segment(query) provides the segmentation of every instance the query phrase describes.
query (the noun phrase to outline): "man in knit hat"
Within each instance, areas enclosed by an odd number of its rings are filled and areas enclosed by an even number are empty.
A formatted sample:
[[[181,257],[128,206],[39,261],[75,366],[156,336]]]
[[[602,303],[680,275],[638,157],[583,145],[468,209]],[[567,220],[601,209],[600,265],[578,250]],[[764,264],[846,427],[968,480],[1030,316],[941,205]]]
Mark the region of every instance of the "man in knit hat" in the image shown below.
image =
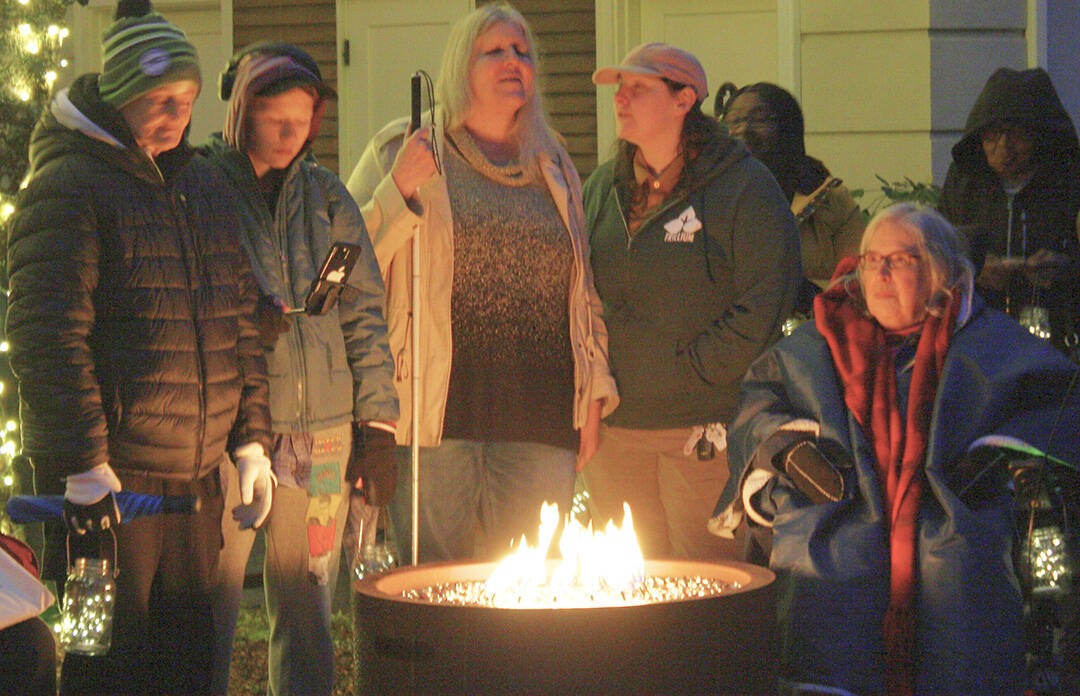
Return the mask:
[[[236,476],[232,462],[249,473],[250,488],[240,512],[255,519],[268,513],[272,491],[266,363],[253,319],[257,288],[239,237],[240,225],[228,184],[184,139],[201,82],[195,52],[180,29],[152,11],[148,2],[123,1],[104,37],[104,73],[84,75],[56,95],[31,137],[29,182],[19,196],[8,239],[10,361],[19,382],[24,450],[34,463],[37,491],[64,493],[66,530],[73,557],[100,556],[118,562],[112,646],[104,656],[66,655],[61,676],[61,694],[208,694],[212,639],[210,604],[214,565],[222,542],[223,479]],[[114,494],[121,492],[198,496],[202,505],[196,513],[122,520]],[[48,544],[63,576],[64,528]]]
[[[361,485],[370,504],[386,504],[395,486],[362,465],[380,462],[382,474],[395,474],[393,423],[397,420],[398,406],[383,311],[384,285],[359,209],[338,177],[308,156],[327,99],[334,95],[311,56],[289,43],[259,43],[240,50],[221,76],[221,97],[228,100],[223,130],[201,149],[238,189],[244,244],[262,292],[256,313],[267,352],[272,419],[271,465],[279,483],[267,522],[264,582],[270,628],[269,693],[275,695],[329,696],[333,692],[334,650],[330,618],[346,515],[354,486]],[[221,564],[225,593],[215,614],[218,629],[215,670],[215,691],[226,693],[229,651],[239,602],[239,580],[254,539],[254,530],[242,531],[226,528]],[[331,244],[339,241],[360,247],[360,258],[336,304],[324,314],[283,314],[287,307],[301,307]],[[226,494],[235,498],[236,484]]]

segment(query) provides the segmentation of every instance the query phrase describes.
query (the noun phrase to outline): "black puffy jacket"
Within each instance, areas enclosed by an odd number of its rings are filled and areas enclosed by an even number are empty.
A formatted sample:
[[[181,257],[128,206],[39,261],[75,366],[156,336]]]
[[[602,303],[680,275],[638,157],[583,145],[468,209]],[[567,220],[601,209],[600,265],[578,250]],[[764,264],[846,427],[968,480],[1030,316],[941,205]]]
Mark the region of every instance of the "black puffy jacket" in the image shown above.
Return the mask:
[[[257,290],[240,242],[232,191],[214,168],[184,143],[154,160],[138,149],[121,115],[100,101],[95,75],[86,75],[55,99],[32,135],[30,184],[19,195],[9,234],[8,259],[9,284],[8,329],[11,365],[19,381],[24,450],[34,461],[39,482],[87,470],[106,461],[116,470],[178,480],[198,478],[215,469],[227,449],[254,441],[270,444],[266,367],[252,319]]]

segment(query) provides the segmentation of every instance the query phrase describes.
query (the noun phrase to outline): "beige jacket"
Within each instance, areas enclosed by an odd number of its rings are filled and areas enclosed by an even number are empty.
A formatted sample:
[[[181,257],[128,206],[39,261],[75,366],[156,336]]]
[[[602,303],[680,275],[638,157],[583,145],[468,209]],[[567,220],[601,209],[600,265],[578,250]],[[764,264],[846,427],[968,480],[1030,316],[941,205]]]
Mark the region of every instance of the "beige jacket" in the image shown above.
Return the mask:
[[[451,369],[451,296],[454,258],[452,213],[445,178],[437,173],[418,188],[412,210],[405,202],[389,174],[407,128],[408,118],[392,121],[371,139],[348,181],[347,187],[360,206],[386,286],[386,314],[401,414],[396,431],[399,445],[412,442],[411,342],[412,236],[421,235],[420,322],[421,433],[419,442],[422,447],[440,444]],[[574,428],[583,427],[591,401],[604,399],[603,415],[609,414],[619,404],[616,388],[607,361],[607,330],[601,318],[601,303],[593,285],[582,206],[580,181],[567,152],[562,151],[555,157],[542,160],[541,169],[570,237],[574,255],[569,302],[571,339],[575,370]],[[441,128],[436,137],[442,147],[445,139]]]
[[[800,244],[803,276],[823,289],[828,286],[838,262],[844,257],[857,254],[865,225],[862,213],[850,192],[842,183],[826,190],[814,213],[799,223]],[[797,215],[809,201],[810,196],[796,192],[791,204],[792,213]]]

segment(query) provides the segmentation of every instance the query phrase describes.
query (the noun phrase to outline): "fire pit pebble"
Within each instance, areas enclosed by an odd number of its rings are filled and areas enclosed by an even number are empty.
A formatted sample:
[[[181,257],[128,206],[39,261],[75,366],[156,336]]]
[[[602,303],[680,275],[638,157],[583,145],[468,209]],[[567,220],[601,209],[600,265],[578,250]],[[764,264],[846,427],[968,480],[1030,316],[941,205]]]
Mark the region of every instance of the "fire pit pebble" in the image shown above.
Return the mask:
[[[621,606],[711,597],[740,588],[739,583],[698,576],[670,577],[647,576],[634,591],[614,593],[581,587],[567,586],[558,588],[529,586],[520,592],[503,593],[497,598],[482,581],[450,582],[406,590],[401,594],[404,599],[444,605],[513,608],[551,608]]]

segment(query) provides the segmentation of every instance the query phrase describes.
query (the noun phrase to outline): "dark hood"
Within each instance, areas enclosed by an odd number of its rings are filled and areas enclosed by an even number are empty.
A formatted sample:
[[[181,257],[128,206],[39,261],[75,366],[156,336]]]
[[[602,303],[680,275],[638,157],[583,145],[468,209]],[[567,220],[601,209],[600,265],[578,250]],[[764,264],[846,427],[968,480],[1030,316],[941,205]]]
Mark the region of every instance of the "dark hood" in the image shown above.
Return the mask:
[[[1074,125],[1055,90],[1047,72],[1040,67],[1021,71],[1001,67],[990,76],[978,97],[968,117],[961,140],[951,150],[956,163],[965,173],[972,174],[981,169],[988,169],[981,148],[981,132],[995,121],[1010,121],[1019,123],[1036,135],[1035,156],[1040,162],[1050,158],[1072,159],[1076,157],[1080,149]]]
[[[98,93],[98,74],[88,74],[78,77],[69,89],[59,91],[51,101],[34,130],[29,143],[30,177],[58,158],[73,154],[80,154],[97,158],[125,171],[134,177],[159,185],[170,181],[184,168],[194,155],[194,151],[187,142],[187,130],[179,146],[152,159],[139,149],[129,128],[119,111],[102,101]]]

